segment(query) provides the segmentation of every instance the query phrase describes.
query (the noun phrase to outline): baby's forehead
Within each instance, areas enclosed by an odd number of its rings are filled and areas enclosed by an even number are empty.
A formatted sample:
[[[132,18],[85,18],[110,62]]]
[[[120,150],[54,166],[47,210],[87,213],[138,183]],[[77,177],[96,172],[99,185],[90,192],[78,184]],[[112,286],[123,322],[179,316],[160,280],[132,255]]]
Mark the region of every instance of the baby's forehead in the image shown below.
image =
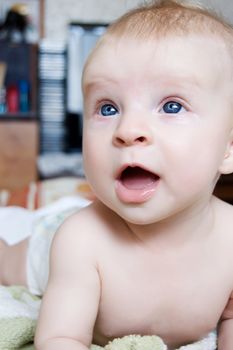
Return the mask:
[[[139,38],[131,37],[130,35],[122,37],[106,36],[101,40],[89,58],[84,70],[84,77],[97,74],[106,71],[108,67],[111,74],[114,75],[114,67],[119,68],[120,64],[123,72],[126,66],[131,70],[136,65],[145,70],[151,66],[155,69],[161,69],[167,65],[172,69],[174,67],[183,71],[189,65],[205,64],[213,68],[213,75],[220,72],[222,76],[224,70],[232,70],[232,58],[229,53],[226,43],[220,38],[198,33],[183,35],[178,35],[171,33],[169,35],[163,36],[151,37],[146,40]],[[159,64],[157,68],[155,64]]]

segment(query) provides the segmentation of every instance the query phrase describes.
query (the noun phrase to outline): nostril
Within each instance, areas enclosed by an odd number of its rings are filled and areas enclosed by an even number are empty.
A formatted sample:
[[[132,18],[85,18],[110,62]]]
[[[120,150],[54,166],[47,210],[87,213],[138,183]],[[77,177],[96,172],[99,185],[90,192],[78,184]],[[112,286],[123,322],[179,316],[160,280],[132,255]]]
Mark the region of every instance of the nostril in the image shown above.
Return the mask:
[[[115,137],[114,139],[114,143],[119,146],[130,145],[137,144],[146,143],[147,139],[145,136],[140,136],[138,137],[130,137],[126,138],[122,137]]]
[[[120,145],[124,145],[125,143],[125,142],[122,138],[118,137],[115,138],[117,139],[115,139],[117,144]]]
[[[143,136],[139,137],[135,140],[138,141],[141,143],[145,142],[146,138]]]

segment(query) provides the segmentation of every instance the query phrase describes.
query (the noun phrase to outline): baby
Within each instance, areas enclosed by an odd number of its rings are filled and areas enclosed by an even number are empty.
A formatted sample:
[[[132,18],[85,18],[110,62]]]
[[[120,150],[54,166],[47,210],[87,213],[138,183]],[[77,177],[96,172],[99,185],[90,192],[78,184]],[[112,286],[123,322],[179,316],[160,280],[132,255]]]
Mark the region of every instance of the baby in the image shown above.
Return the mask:
[[[233,172],[233,118],[232,111],[233,89],[232,83],[233,69],[233,29],[225,22],[201,7],[179,1],[165,0],[131,11],[112,24],[97,45],[87,61],[83,75],[84,114],[83,147],[84,162],[87,178],[97,198],[92,204],[72,215],[61,225],[52,242],[49,279],[43,298],[35,341],[37,350],[87,350],[92,342],[103,346],[111,339],[129,334],[160,335],[170,350],[201,339],[213,329],[218,329],[218,350],[233,350],[233,208],[212,195],[216,183],[220,175]],[[22,242],[18,262],[25,261],[27,244]],[[21,279],[26,285],[26,273],[22,263]]]

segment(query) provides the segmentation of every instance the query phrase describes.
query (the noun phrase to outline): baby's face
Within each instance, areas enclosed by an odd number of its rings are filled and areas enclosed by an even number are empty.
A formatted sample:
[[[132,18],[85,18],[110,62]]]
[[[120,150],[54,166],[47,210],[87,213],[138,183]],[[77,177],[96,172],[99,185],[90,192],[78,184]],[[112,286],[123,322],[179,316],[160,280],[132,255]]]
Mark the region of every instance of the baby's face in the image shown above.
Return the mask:
[[[230,60],[222,43],[212,38],[191,35],[184,37],[170,37],[147,43],[124,39],[103,43],[98,49],[86,69],[83,82],[84,92],[84,159],[86,174],[98,198],[129,222],[143,224],[155,222],[188,209],[203,206],[208,200],[220,171],[225,154],[231,128],[230,107],[231,92],[229,76],[231,72]]]

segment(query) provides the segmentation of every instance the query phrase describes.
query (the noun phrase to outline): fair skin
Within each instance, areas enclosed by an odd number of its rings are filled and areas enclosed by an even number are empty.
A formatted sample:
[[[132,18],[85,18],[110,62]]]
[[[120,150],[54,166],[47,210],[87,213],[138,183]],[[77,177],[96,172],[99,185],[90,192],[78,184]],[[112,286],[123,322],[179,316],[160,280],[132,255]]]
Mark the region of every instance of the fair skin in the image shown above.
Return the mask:
[[[231,90],[229,77],[231,73],[230,57],[220,49],[222,43],[206,36],[190,35],[185,37],[170,37],[142,43],[135,40],[124,39],[112,41],[99,47],[86,69],[84,79],[85,118],[84,123],[84,158],[87,177],[98,199],[91,205],[68,219],[57,233],[52,247],[50,278],[43,300],[35,340],[37,350],[86,350],[92,342],[103,346],[113,338],[131,334],[155,334],[160,336],[170,349],[199,340],[219,325],[219,350],[233,350],[233,308],[231,298],[233,294],[233,237],[231,228],[233,224],[232,207],[211,195],[219,174],[233,172],[232,145]]]

